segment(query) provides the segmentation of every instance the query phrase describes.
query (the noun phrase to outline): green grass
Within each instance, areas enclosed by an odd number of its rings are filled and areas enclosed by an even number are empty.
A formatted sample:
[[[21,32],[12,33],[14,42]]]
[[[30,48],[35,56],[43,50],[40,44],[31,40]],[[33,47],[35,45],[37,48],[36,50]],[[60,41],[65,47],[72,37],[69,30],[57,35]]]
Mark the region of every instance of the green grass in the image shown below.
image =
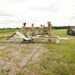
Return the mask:
[[[41,62],[41,65],[43,69],[42,75],[75,75],[75,38],[74,40],[75,36],[72,36],[66,35],[66,31],[61,31],[59,34],[59,30],[54,30],[53,33],[53,35],[58,35],[62,37],[68,37],[72,39],[70,40],[64,41],[60,41],[60,43],[58,44],[45,44],[45,48],[46,46],[49,50],[44,56]]]
[[[66,31],[62,29],[58,30],[53,29],[52,34],[52,36],[57,36],[71,38],[68,40],[61,40],[59,44],[56,44],[54,39],[53,41],[52,39],[51,43],[47,43],[47,42],[44,44],[43,45],[49,50],[47,52],[42,55],[41,59],[38,63],[34,62],[36,63],[31,63],[27,64],[26,70],[27,68],[27,70],[24,75],[75,75],[75,36],[71,36],[66,34]],[[0,29],[0,35],[9,35],[16,31],[17,30],[7,30],[1,31]],[[19,75],[23,75],[22,72],[19,72]],[[1,46],[5,44],[4,43],[2,44],[0,43]],[[1,54],[5,54],[5,52],[8,53],[6,51]],[[23,32],[21,30],[18,31]],[[28,33],[29,35],[29,32]],[[37,40],[38,42],[38,39]]]
[[[38,62],[38,63],[32,64],[34,65],[30,64],[31,65],[27,66],[27,72],[26,72],[23,74],[30,75],[32,74],[37,75],[75,75],[75,36],[71,36],[66,34],[66,31],[62,30],[53,30],[53,32],[52,36],[57,36],[71,38],[68,40],[64,40],[60,41],[59,45],[58,43],[57,45],[53,39],[51,42],[52,43],[47,43],[47,42],[43,45],[49,50],[41,56],[41,61]],[[35,64],[36,64],[38,65],[36,66]],[[35,67],[35,71],[34,69]]]
[[[0,36],[6,36],[11,35],[18,30],[18,31],[22,31],[23,30],[19,29],[14,28],[16,29],[12,28],[14,29],[8,28],[10,29],[1,29],[0,32]]]

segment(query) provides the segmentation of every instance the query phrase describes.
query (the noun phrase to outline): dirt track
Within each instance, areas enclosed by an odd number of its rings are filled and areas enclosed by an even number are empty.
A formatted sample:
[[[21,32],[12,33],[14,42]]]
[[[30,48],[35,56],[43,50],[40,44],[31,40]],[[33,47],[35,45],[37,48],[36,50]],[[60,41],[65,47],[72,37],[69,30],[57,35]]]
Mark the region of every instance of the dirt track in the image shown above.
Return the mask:
[[[8,75],[6,74],[10,75],[14,75],[23,68],[25,68],[26,63],[28,63],[30,59],[31,58],[33,62],[35,62],[39,61],[39,57],[40,57],[42,53],[46,52],[48,50],[41,44],[31,44],[33,43],[28,44],[14,43],[0,43],[0,75]]]

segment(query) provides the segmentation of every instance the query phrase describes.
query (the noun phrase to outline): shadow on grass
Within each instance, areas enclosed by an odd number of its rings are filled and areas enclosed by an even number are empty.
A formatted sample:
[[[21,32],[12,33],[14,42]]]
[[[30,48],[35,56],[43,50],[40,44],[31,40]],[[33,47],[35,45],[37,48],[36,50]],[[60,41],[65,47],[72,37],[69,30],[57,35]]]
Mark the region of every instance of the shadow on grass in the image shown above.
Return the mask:
[[[41,42],[43,41],[39,42],[35,42],[37,41],[31,42],[27,42],[29,41],[24,42],[20,41],[0,41],[0,43],[10,43],[23,44],[57,44],[54,42],[49,41],[51,42]]]

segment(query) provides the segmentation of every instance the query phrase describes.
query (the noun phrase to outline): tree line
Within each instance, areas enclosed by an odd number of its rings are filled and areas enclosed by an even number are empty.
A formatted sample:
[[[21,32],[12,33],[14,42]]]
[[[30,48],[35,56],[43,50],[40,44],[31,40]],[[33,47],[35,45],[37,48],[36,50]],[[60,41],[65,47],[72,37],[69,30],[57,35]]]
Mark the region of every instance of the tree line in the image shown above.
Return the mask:
[[[70,27],[68,26],[52,26],[53,29],[68,29]],[[20,29],[22,29],[18,27],[16,28],[0,28],[0,30],[12,30],[10,29],[14,30],[18,29],[16,30]],[[28,30],[30,27],[27,27]],[[36,27],[37,30],[39,27]]]

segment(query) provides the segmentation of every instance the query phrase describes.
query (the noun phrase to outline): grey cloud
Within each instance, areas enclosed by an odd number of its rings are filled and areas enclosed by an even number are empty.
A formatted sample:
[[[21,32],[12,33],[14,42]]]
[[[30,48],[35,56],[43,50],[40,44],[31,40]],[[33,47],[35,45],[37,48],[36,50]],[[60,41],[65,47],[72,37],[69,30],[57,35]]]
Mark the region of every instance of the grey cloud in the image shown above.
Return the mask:
[[[15,15],[3,13],[0,13],[0,16],[7,17],[14,17]]]
[[[8,20],[0,21],[0,24],[12,23],[20,23],[26,21],[23,19],[16,20],[18,19],[14,20]]]
[[[73,16],[69,19],[75,19],[75,16]]]
[[[28,0],[7,0],[11,3],[16,3],[17,1],[17,3],[26,1]]]
[[[55,7],[51,6],[46,6],[48,7],[38,7],[40,8],[36,7],[38,8],[33,7],[35,8],[30,8],[30,10],[43,12],[43,11],[46,12],[55,12],[59,10]]]

